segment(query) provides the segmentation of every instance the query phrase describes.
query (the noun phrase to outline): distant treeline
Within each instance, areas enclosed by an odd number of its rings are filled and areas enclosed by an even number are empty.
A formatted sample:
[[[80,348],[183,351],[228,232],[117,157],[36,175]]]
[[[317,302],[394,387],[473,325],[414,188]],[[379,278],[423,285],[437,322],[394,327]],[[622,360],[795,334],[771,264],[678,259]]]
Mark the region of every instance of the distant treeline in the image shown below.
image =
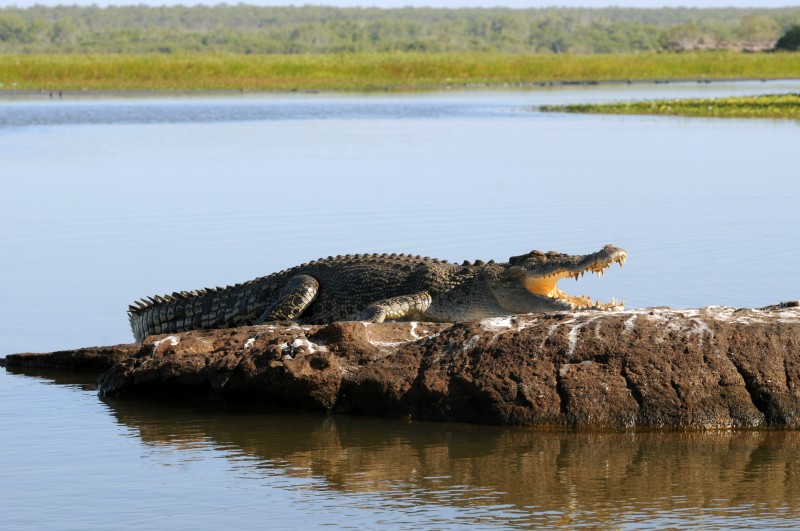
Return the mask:
[[[258,7],[239,4],[235,6],[111,7],[61,7],[0,8],[0,53],[122,53],[223,52],[249,54],[280,54],[365,52],[617,53],[621,52],[720,49],[756,51],[770,49],[787,30],[800,23],[800,8],[764,9],[697,9],[683,8],[639,9],[617,8],[593,9],[552,8],[534,9],[337,8],[316,6],[292,7]]]

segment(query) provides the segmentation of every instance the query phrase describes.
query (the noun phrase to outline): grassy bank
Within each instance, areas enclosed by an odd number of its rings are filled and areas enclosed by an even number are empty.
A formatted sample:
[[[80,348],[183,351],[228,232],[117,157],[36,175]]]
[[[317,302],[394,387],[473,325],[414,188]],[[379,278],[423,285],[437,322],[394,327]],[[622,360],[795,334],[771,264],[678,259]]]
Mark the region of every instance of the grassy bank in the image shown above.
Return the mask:
[[[661,100],[606,104],[584,104],[561,106],[546,106],[540,108],[544,111],[607,114],[669,115],[704,117],[753,118],[785,118],[800,119],[800,94],[788,94],[786,95],[769,95],[749,97]]]
[[[676,54],[530,55],[469,53],[443,54],[333,54],[323,55],[128,54],[0,55],[0,90],[333,90],[420,89],[452,85],[487,84],[493,85],[531,83],[628,80],[741,79],[796,78],[800,73],[800,53],[748,54],[721,52],[701,52]]]

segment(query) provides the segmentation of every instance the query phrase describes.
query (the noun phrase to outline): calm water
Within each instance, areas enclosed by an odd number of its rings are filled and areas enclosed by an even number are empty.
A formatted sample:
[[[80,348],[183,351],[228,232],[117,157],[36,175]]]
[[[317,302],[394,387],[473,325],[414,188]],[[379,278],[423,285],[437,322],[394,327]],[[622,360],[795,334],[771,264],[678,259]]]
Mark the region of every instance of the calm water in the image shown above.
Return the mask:
[[[292,95],[162,98],[9,98],[0,101],[0,354],[130,342],[125,307],[140,296],[239,282],[321,256],[361,252],[408,252],[453,260],[505,258],[536,248],[581,253],[611,242],[630,251],[626,268],[564,287],[569,291],[625,299],[628,306],[761,306],[800,296],[795,270],[800,257],[797,163],[800,122],[558,115],[533,112],[539,104],[702,95],[727,95],[800,91],[800,81],[762,83],[641,85],[403,95]],[[794,432],[683,434],[557,434],[444,425],[123,402],[104,403],[76,384],[0,371],[0,454],[0,495],[5,501],[0,526],[94,528],[108,525],[197,527],[274,522],[281,527],[344,525],[359,527],[617,526],[622,528],[799,526],[796,469],[798,436]]]
[[[792,431],[669,433],[550,433],[518,428],[510,429],[337,416],[249,411],[199,405],[160,404],[128,400],[105,403],[76,383],[83,380],[62,375],[55,381],[0,372],[0,402],[6,405],[0,419],[3,460],[0,488],[4,506],[0,528],[99,529],[127,529],[314,528],[318,527],[424,529],[547,528],[690,529],[796,529],[800,522],[800,433]]]

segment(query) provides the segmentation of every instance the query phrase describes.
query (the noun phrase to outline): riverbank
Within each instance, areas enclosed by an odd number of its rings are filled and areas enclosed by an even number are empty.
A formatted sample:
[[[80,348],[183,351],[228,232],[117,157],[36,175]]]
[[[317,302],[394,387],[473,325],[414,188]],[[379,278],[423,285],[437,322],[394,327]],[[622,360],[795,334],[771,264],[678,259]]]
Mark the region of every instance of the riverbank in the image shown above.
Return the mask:
[[[560,112],[602,114],[651,115],[667,115],[701,117],[740,118],[781,118],[800,119],[800,94],[784,94],[747,97],[679,99],[642,101],[598,104],[579,104],[551,106],[543,106],[538,109],[545,112]]]
[[[473,53],[379,53],[300,55],[172,54],[68,54],[54,55],[18,54],[0,55],[0,91],[180,91],[314,91],[422,90],[449,87],[489,86],[648,81],[776,79],[797,78],[800,74],[800,54],[776,53],[693,52],[679,54],[663,53],[583,55],[551,54],[544,55]]]

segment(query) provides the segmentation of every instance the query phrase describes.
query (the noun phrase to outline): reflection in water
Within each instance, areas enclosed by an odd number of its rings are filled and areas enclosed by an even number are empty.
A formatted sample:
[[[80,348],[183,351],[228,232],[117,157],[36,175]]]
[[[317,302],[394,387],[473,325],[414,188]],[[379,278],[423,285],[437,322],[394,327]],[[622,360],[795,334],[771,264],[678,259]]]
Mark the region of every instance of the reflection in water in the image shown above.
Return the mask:
[[[23,375],[36,378],[43,382],[66,386],[72,386],[86,390],[96,390],[98,375],[96,372],[88,371],[78,371],[38,367],[10,367],[4,369],[9,373]]]
[[[23,376],[0,370],[0,403],[8,405],[0,419],[0,449],[4,458],[0,495],[6,501],[2,526],[21,527],[100,529],[112,518],[119,529],[163,526],[165,520],[182,529],[246,527],[256,520],[277,528],[321,526],[418,529],[512,527],[547,528],[606,527],[623,528],[797,528],[800,524],[798,481],[800,433],[789,431],[650,432],[553,432],[528,429],[401,421],[392,419],[278,412],[218,405],[130,400],[99,401],[94,391],[83,390],[94,377],[26,370]]]
[[[703,524],[748,527],[751,517],[775,526],[798,524],[800,434],[788,431],[611,433],[543,432],[526,429],[414,422],[408,424],[397,420],[264,412],[206,406],[160,405],[145,401],[117,400],[108,403],[120,423],[136,430],[144,442],[177,450],[207,445],[225,453],[241,478],[258,481],[278,475],[292,478],[287,487],[361,494],[362,509],[381,507],[413,513],[417,505],[437,505],[462,508],[474,524],[554,526],[599,525],[682,525]]]

